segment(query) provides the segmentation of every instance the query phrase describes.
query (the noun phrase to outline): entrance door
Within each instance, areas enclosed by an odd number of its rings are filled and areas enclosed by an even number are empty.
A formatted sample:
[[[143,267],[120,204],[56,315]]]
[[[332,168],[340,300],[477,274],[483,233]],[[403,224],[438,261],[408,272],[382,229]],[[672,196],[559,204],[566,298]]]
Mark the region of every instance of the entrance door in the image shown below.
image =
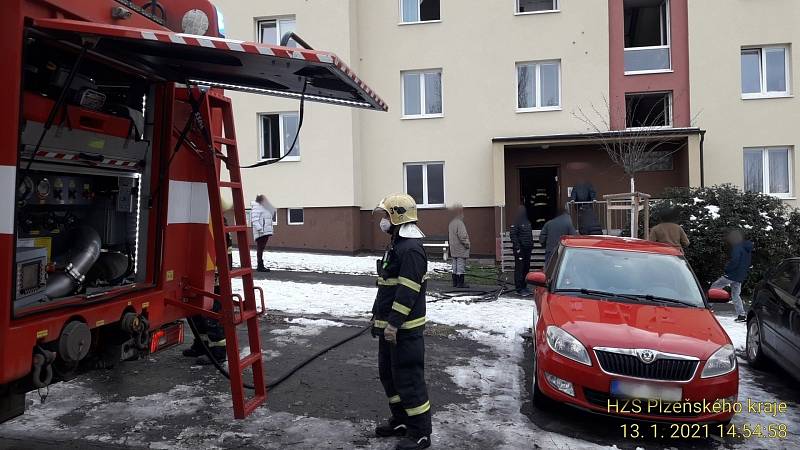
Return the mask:
[[[526,168],[520,169],[520,186],[521,200],[526,207],[529,219],[532,224],[534,229],[541,229],[545,222],[555,217],[558,210],[559,195],[558,182],[558,167],[537,167],[533,168]]]

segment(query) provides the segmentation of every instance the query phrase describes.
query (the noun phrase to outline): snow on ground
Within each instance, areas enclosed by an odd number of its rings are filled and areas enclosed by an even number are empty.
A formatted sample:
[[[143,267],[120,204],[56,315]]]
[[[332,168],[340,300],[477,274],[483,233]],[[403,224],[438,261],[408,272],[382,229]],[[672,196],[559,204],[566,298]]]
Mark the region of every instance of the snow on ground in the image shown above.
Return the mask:
[[[264,255],[265,266],[271,269],[307,272],[348,274],[375,274],[377,256],[355,256],[328,254],[319,254],[300,252],[266,251]],[[428,271],[441,270],[450,270],[450,264],[442,261],[428,261]],[[233,264],[238,267],[240,263],[238,251],[233,251]],[[255,266],[256,258],[256,252],[251,250],[251,259]]]
[[[735,317],[731,316],[722,316],[718,315],[717,319],[725,330],[733,343],[734,347],[738,350],[743,352],[745,350],[746,342],[747,327],[745,323],[735,322]]]

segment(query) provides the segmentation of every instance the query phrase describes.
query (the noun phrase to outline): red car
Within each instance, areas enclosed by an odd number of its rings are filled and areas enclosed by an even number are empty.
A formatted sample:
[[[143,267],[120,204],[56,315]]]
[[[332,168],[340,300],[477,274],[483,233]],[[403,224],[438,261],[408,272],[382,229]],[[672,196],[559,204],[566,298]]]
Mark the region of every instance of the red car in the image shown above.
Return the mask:
[[[635,417],[643,420],[693,422],[729,422],[734,413],[738,392],[738,367],[732,342],[709,308],[708,302],[726,302],[731,298],[726,291],[714,289],[705,294],[680,249],[643,240],[598,236],[565,237],[545,272],[531,272],[527,279],[535,288],[534,336],[533,387],[534,402],[541,407],[553,400],[598,413]]]

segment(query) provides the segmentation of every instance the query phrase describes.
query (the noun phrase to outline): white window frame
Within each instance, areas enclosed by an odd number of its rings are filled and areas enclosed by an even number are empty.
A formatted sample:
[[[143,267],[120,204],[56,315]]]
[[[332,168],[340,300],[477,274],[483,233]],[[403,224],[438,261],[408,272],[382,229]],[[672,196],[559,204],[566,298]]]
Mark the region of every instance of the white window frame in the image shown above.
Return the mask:
[[[290,225],[303,225],[304,223],[304,219],[305,215],[304,208],[287,208],[287,224]],[[291,219],[291,211],[293,211],[294,210],[298,210],[302,211],[303,215],[303,221],[299,222],[293,222]]]
[[[515,63],[515,95],[516,109],[517,113],[555,111],[559,111],[563,109],[562,81],[562,75],[561,60],[556,59],[552,60],[526,61]],[[558,91],[559,105],[555,106],[539,106],[526,108],[520,107],[519,100],[519,70],[520,66],[531,65],[535,65],[535,73],[534,88],[536,92],[536,101],[537,105],[541,105],[541,65],[551,64],[555,63],[558,69]]]
[[[444,208],[447,202],[446,183],[446,169],[444,161],[421,161],[419,162],[407,162],[403,163],[403,169],[404,191],[406,194],[408,191],[408,186],[407,167],[412,166],[419,165],[423,166],[422,176],[423,192],[423,203],[417,205],[418,209],[435,209]],[[428,165],[438,165],[442,165],[442,177],[443,203],[432,204],[428,203]]]
[[[754,99],[777,98],[791,97],[791,55],[790,46],[786,45],[769,45],[765,46],[750,46],[742,47],[740,53],[740,79],[741,77],[741,53],[747,51],[757,50],[759,55],[759,66],[760,92],[754,93],[741,93],[741,98],[745,100]],[[786,87],[786,91],[767,91],[767,82],[766,59],[765,55],[768,50],[780,49],[784,51],[785,59],[784,74]],[[740,80],[740,91],[741,89],[741,78]]]
[[[673,105],[673,92],[669,91],[655,91],[651,92],[633,92],[625,94],[626,100],[625,98],[626,111],[625,109],[626,130],[643,130],[650,129],[654,130],[665,129],[670,129],[674,127],[674,120],[673,116],[674,112]],[[666,125],[649,126],[639,127],[627,127],[627,121],[628,114],[627,111],[627,97],[630,95],[654,95],[656,94],[666,94],[668,97],[668,120]]]
[[[762,189],[758,192],[786,200],[790,200],[795,198],[794,193],[795,190],[793,169],[794,163],[794,147],[785,146],[744,147],[742,155],[742,160],[744,165],[744,154],[749,151],[760,151],[762,155]],[[773,193],[769,191],[770,184],[769,171],[769,150],[787,150],[787,156],[789,188],[789,193]],[[743,165],[742,178],[742,188],[746,189],[744,174],[745,174],[745,169]]]
[[[535,11],[525,12],[519,12],[519,0],[514,0],[514,15],[519,16],[536,15],[543,14],[556,13],[560,12],[560,6],[561,0],[553,0],[554,9],[548,10]]]
[[[418,0],[417,3],[418,16],[420,17],[420,20],[407,22],[403,20],[404,15],[403,12],[403,0],[398,0],[398,6],[399,18],[398,25],[408,25],[423,24],[438,23],[442,21],[442,0],[440,0],[440,4],[439,19],[429,20],[421,20],[421,13],[420,9],[422,0]]]
[[[286,111],[282,112],[262,112],[257,114],[257,118],[258,122],[257,127],[259,135],[258,160],[261,161],[278,159],[265,156],[265,147],[262,116],[277,115],[279,122],[279,136],[280,154],[281,158],[285,154],[287,142],[285,142],[284,123],[284,117],[287,115],[297,115],[299,119],[299,112],[291,111]],[[296,162],[301,161],[302,152],[300,155],[294,156],[291,155],[284,158],[279,162]],[[302,148],[299,136],[297,143],[298,149],[300,152]]]
[[[426,69],[424,70],[411,70],[401,71],[400,75],[401,79],[401,96],[402,102],[401,119],[422,119],[439,118],[444,117],[444,79],[442,69]],[[425,74],[434,74],[439,73],[441,84],[441,113],[429,114],[425,112],[426,99]],[[410,115],[406,114],[405,103],[405,75],[410,74],[419,75],[420,91],[420,114],[414,114]]]
[[[623,47],[624,51],[630,50],[634,51],[638,50],[659,49],[669,49],[669,68],[665,69],[644,70],[624,71],[624,75],[638,75],[645,74],[668,73],[674,72],[672,63],[671,38],[671,4],[670,0],[665,0],[666,6],[666,17],[660,19],[661,30],[663,31],[663,27],[666,27],[666,44],[655,46],[631,47]]]
[[[265,17],[259,17],[255,19],[255,42],[264,43],[261,39],[262,37],[261,24],[265,22],[276,22],[277,40],[275,45],[279,45],[284,33],[281,26],[281,22],[289,20],[293,21],[295,25],[295,31],[297,26],[297,20],[295,15],[289,15],[285,16]],[[286,45],[290,47],[297,47],[297,44],[291,39]],[[272,45],[271,43],[266,45]]]

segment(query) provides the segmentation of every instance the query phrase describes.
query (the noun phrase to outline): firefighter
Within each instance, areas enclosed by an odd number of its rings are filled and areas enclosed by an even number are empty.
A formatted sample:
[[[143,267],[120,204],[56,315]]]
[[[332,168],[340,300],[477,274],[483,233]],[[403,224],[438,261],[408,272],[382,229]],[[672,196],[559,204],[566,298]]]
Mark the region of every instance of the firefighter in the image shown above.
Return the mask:
[[[223,325],[217,320],[200,315],[196,315],[189,318],[194,324],[200,335],[200,341],[196,337],[191,347],[183,351],[183,356],[197,358],[196,363],[199,365],[209,365],[213,363],[208,357],[202,346],[205,343],[214,359],[221,363],[227,360],[226,342]],[[233,262],[232,255],[233,244],[231,234],[225,234],[227,250],[227,256],[229,267],[232,267]],[[216,313],[221,313],[222,307],[218,299],[214,299],[212,307],[212,311]],[[214,292],[219,295],[219,274],[215,271],[215,283]],[[227,226],[227,219],[223,218],[223,223]]]
[[[424,373],[424,330],[426,306],[425,302],[427,259],[421,240],[424,235],[417,225],[417,211],[415,199],[405,194],[395,194],[385,198],[374,211],[383,214],[380,224],[381,230],[391,236],[391,242],[383,258],[379,263],[378,291],[373,308],[373,323],[372,334],[379,339],[378,362],[380,379],[385,390],[392,417],[387,423],[376,428],[376,435],[380,437],[403,436],[396,448],[401,450],[422,449],[430,447],[431,423],[431,414]]]

